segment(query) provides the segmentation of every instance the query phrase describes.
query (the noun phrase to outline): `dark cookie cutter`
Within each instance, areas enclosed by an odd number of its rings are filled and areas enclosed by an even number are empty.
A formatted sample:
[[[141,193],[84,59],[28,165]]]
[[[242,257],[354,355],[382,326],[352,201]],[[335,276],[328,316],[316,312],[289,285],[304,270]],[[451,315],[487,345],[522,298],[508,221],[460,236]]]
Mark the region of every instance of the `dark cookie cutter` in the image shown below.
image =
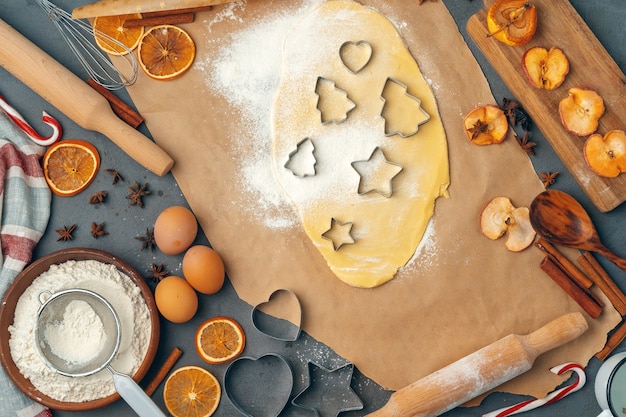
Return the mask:
[[[239,412],[248,417],[278,417],[288,404],[294,382],[293,372],[290,363],[283,357],[275,353],[267,353],[257,358],[249,357],[241,357],[234,360],[227,368],[224,375],[224,392],[231,403]],[[238,398],[236,398],[234,393],[238,390],[242,393],[241,397],[246,397],[245,393],[258,387],[260,385],[254,379],[247,375],[246,377],[239,377],[235,385],[230,379],[236,374],[238,366],[244,361],[253,361],[255,362],[270,359],[278,359],[281,366],[285,365],[289,372],[284,375],[278,375],[274,372],[265,373],[274,377],[285,384],[280,387],[280,391],[273,386],[271,392],[274,396],[265,396],[262,404],[252,404],[250,408],[247,404],[242,404]],[[285,398],[278,398],[278,394],[282,394]]]
[[[258,331],[271,338],[279,341],[292,342],[297,340],[301,333],[302,310],[300,301],[297,295],[293,290],[285,288],[281,288],[272,292],[267,300],[267,301],[257,304],[252,310],[251,316],[251,320],[254,326]],[[281,292],[286,292],[295,298],[300,308],[299,317],[299,321],[297,324],[291,323],[286,320],[284,320],[285,327],[289,326],[290,330],[295,326],[297,331],[286,331],[285,335],[279,334],[268,329],[262,321],[261,316],[258,314],[262,313],[259,309],[262,305],[270,302],[274,296]],[[277,318],[273,318],[274,324],[276,323]]]
[[[421,100],[417,97],[409,93],[408,92],[408,86],[394,78],[388,77],[385,83],[381,92],[380,97],[383,102],[380,115],[385,121],[385,130],[384,134],[388,137],[392,136],[397,135],[403,138],[411,137],[416,134],[419,130],[419,126],[423,125],[429,121],[431,117],[421,106]],[[409,133],[404,133],[395,131],[393,132],[387,132],[386,125],[386,119],[382,116],[385,106],[386,100],[383,96],[384,90],[388,82],[392,82],[404,88],[407,96],[408,97],[414,100],[418,103],[420,109],[425,116],[427,116],[425,120],[417,124],[417,125],[414,131]]]
[[[337,417],[341,412],[360,410],[364,408],[363,402],[352,388],[351,384],[354,367],[352,363],[345,364],[333,369],[329,369],[319,365],[314,362],[310,361],[307,363],[308,377],[307,385],[290,403],[297,407],[314,411],[318,417]],[[316,407],[301,402],[306,398],[307,392],[313,392],[319,399],[315,402],[320,405]],[[324,372],[319,380],[314,380],[314,367]],[[339,380],[342,376],[348,380]],[[347,375],[336,375],[347,372]]]

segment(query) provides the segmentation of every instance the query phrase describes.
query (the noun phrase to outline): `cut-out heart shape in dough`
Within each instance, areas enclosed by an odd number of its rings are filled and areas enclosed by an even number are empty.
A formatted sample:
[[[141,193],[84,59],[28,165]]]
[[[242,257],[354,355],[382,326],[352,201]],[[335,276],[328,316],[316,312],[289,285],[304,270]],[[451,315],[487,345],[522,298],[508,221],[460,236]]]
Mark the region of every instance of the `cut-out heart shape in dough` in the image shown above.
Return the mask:
[[[354,74],[358,73],[367,66],[370,61],[373,52],[371,44],[362,40],[357,42],[349,41],[343,43],[340,48],[340,57],[345,67]]]
[[[301,320],[302,314],[300,301],[297,296],[292,290],[286,289],[278,289],[271,294],[266,302],[257,305],[252,311],[252,321],[254,326],[262,333],[274,339],[285,341],[294,341],[298,339],[301,331]]]
[[[248,417],[277,417],[288,403],[293,385],[293,374],[289,363],[280,355],[269,353],[258,358],[244,357],[237,359],[230,364],[224,375],[224,389],[227,396],[235,408]]]

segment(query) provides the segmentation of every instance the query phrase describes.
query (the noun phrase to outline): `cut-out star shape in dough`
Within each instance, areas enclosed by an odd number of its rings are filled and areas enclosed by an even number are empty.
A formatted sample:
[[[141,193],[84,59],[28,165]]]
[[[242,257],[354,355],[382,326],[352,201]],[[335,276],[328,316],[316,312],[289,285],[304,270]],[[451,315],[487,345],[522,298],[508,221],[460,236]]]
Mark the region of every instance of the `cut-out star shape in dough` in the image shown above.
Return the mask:
[[[352,226],[353,226],[352,222],[348,222],[344,223],[337,221],[334,217],[331,220],[331,227],[326,231],[322,235],[322,237],[332,242],[333,248],[336,251],[340,249],[343,245],[354,244],[354,239],[351,234]]]
[[[402,170],[401,166],[387,160],[381,148],[377,146],[372,153],[368,160],[352,162],[352,166],[360,176],[360,180],[358,190],[358,194],[365,194],[371,192],[376,192],[383,196],[388,198],[392,196],[393,190],[392,181]]]
[[[351,385],[353,370],[353,365],[349,363],[333,370],[327,369],[309,361],[309,377],[308,386],[291,401],[293,405],[315,411],[319,417],[335,417],[343,412],[363,409],[363,403],[357,394],[352,390]]]
[[[312,176],[316,175],[316,171],[315,167],[317,162],[314,154],[315,148],[310,138],[305,138],[297,144],[296,150],[289,154],[289,157],[284,167],[292,172],[296,176],[302,178],[308,176]]]

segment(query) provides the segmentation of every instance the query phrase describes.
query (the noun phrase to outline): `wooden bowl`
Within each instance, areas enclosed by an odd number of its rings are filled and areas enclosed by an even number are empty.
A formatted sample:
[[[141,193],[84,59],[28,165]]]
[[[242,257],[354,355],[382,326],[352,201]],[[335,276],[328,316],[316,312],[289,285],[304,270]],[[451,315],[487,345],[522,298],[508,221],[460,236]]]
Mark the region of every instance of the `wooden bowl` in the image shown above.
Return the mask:
[[[160,324],[158,312],[152,291],[143,278],[131,265],[112,254],[100,250],[88,248],[73,248],[56,251],[33,262],[18,275],[7,291],[0,307],[0,361],[9,376],[19,389],[32,399],[52,409],[67,411],[83,411],[101,408],[114,402],[120,398],[119,394],[115,393],[109,396],[87,402],[64,402],[49,397],[35,388],[30,381],[23,376],[13,361],[10,350],[9,341],[10,336],[8,328],[14,322],[14,314],[18,300],[22,294],[38,276],[48,270],[51,265],[60,264],[69,260],[94,260],[113,265],[121,272],[129,276],[140,289],[149,311],[152,330],[146,356],[132,379],[138,382],[145,376],[153,361],[157,351],[160,333]]]

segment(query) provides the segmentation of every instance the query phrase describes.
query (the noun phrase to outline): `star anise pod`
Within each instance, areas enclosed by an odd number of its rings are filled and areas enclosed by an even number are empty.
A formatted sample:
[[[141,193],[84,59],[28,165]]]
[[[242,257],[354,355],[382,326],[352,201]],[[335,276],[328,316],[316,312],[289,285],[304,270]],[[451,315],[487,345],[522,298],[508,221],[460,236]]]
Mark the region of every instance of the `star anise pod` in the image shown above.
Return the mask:
[[[529,140],[529,132],[525,130],[524,136],[520,138],[516,133],[514,135],[518,143],[523,150],[529,155],[535,155],[534,149],[533,148],[538,145],[537,144],[536,142],[533,142]]]
[[[531,125],[531,121],[529,117],[525,111],[518,102],[507,98],[503,98],[502,105],[502,109],[507,117],[511,126],[520,125],[524,130],[528,131]]]
[[[58,237],[57,241],[61,241],[61,240],[65,241],[72,240],[73,238],[72,233],[76,227],[76,224],[72,224],[72,225],[68,227],[64,225],[62,229],[56,229],[55,232],[59,234],[59,239]]]
[[[129,194],[126,198],[130,200],[130,205],[136,205],[142,208],[143,206],[143,196],[150,195],[152,192],[148,190],[147,191],[148,183],[141,185],[135,181],[133,187],[128,187]]]
[[[89,204],[102,204],[105,200],[107,196],[107,192],[105,191],[101,191],[91,195],[88,201]]]
[[[472,127],[467,130],[471,133],[471,138],[472,140],[479,136],[481,134],[487,132],[489,128],[489,124],[484,122],[480,119],[476,121]]]
[[[165,268],[163,264],[155,265],[157,264],[152,263],[151,268],[151,275],[146,279],[151,279],[156,283],[160,282],[163,279],[167,276],[168,276],[169,272],[164,269]]]
[[[135,237],[136,240],[138,240],[142,241],[141,251],[142,251],[147,248],[148,248],[152,251],[155,247],[154,229],[151,229],[147,228],[146,231],[146,236],[142,237]]]
[[[118,181],[122,181],[124,180],[123,178],[116,170],[112,169],[106,169],[105,171],[113,176],[112,179],[112,185],[115,185]]]
[[[552,172],[548,171],[546,172],[540,173],[540,177],[543,183],[545,189],[546,188],[555,183],[556,179],[556,178],[559,174],[559,172]]]
[[[96,224],[95,222],[92,222],[91,227],[91,235],[95,238],[96,238],[110,234],[108,232],[104,230],[104,227],[105,223]]]

